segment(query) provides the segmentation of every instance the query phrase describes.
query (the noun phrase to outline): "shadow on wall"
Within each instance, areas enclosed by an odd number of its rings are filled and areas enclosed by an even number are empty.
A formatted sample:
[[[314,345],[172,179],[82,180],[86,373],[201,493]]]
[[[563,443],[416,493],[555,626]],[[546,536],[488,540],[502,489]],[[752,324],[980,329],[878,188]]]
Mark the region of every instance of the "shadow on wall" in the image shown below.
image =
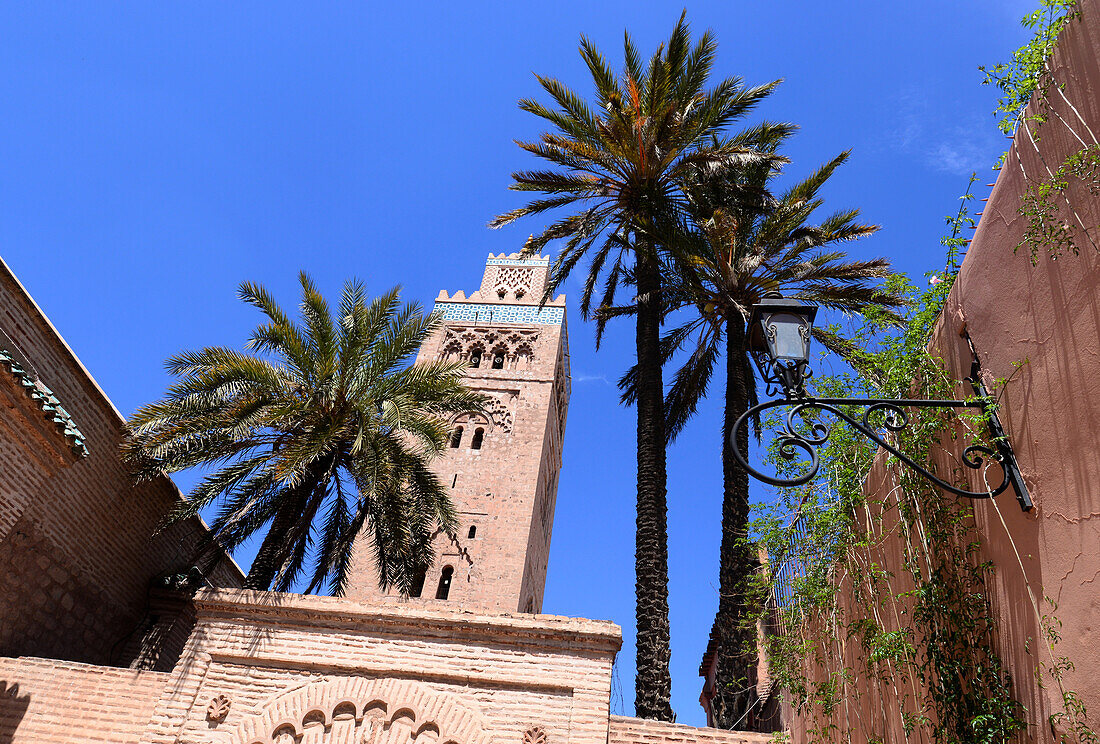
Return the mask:
[[[16,731],[26,712],[30,702],[30,694],[20,695],[18,683],[9,683],[0,679],[0,744],[12,744]]]

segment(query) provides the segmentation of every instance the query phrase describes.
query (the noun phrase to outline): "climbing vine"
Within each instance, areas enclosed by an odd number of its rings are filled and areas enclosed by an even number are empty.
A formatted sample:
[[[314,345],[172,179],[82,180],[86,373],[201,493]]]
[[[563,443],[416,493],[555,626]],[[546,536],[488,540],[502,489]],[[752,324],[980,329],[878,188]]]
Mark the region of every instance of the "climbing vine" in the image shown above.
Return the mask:
[[[1060,743],[1100,744],[1100,737],[1089,728],[1084,701],[1064,683],[1073,662],[1056,650],[1062,636],[1054,602],[1026,587],[1040,637],[1027,642],[1039,684],[1055,688],[1054,712],[1043,722],[1017,700],[1012,675],[997,653],[998,629],[988,600],[994,571],[1018,569],[1027,579],[1017,550],[1018,566],[996,567],[985,559],[970,504],[935,489],[843,425],[835,424],[820,451],[822,466],[816,479],[801,488],[780,490],[769,504],[756,505],[753,529],[766,559],[755,580],[774,685],[784,688],[810,742],[894,740],[899,726],[906,736],[946,744],[1022,741],[1044,723]],[[1025,249],[1034,265],[1044,253],[1052,259],[1079,252],[1084,240],[1100,251],[1073,201],[1080,196],[1100,197],[1100,142],[1052,73],[1052,58],[1060,33],[1079,16],[1076,0],[1041,0],[1041,7],[1022,20],[1034,36],[1006,63],[983,69],[986,83],[999,88],[998,128],[1016,141],[1016,155],[997,164],[1020,169],[1026,187],[1018,211],[1028,222],[1016,250]],[[853,331],[857,342],[842,372],[812,380],[813,393],[822,397],[953,398],[968,394],[929,350],[939,319],[968,241],[962,232],[977,225],[969,210],[973,176],[956,214],[947,217],[946,264],[922,289],[897,276],[889,281],[911,298],[910,314],[900,326],[885,315],[869,315]],[[950,455],[989,436],[982,414],[921,409],[904,429],[893,430],[878,422],[894,446],[941,476],[972,489],[984,484]],[[1049,163],[1039,145],[1045,126],[1060,126],[1078,146],[1061,162]],[[807,466],[772,446],[767,458],[779,471],[792,474]],[[1031,151],[1041,170],[1028,173],[1020,150]],[[829,421],[805,420],[807,434]]]
[[[998,127],[1008,136],[1017,138],[1017,147],[1031,148],[1038,158],[1043,172],[1028,173],[1018,152],[1013,162],[1023,175],[1027,187],[1017,211],[1027,220],[1027,226],[1015,250],[1025,249],[1034,265],[1044,250],[1054,261],[1066,253],[1079,254],[1082,237],[1096,250],[1100,250],[1089,230],[1096,227],[1085,224],[1073,202],[1073,184],[1079,184],[1090,197],[1100,195],[1100,143],[1076,107],[1065,94],[1065,86],[1054,79],[1051,65],[1059,34],[1080,15],[1075,0],[1041,0],[1041,7],[1022,19],[1022,25],[1035,32],[1029,42],[1015,52],[1011,62],[978,68],[984,73],[983,83],[994,85],[1002,92],[994,113],[999,116]],[[1060,163],[1049,164],[1038,146],[1044,125],[1052,118],[1065,128],[1079,146]],[[1005,152],[996,168],[1009,161]]]
[[[1046,113],[1049,109],[1048,94],[1053,83],[1048,63],[1055,49],[1058,37],[1064,27],[1080,15],[1075,0],[1041,0],[1040,7],[1022,19],[1021,24],[1035,33],[1030,40],[1013,53],[1012,62],[999,63],[991,67],[979,66],[984,75],[983,84],[995,85],[1002,93],[995,113],[1001,116],[997,126],[1007,136],[1013,136],[1034,96],[1043,102],[1027,120],[1035,124],[1046,122]]]
[[[894,463],[865,438],[837,423],[820,452],[822,464],[818,477],[804,487],[780,490],[771,503],[755,505],[754,532],[767,559],[756,581],[774,683],[785,689],[810,742],[890,741],[900,727],[907,737],[947,744],[1023,741],[1028,724],[1038,725],[1017,699],[1011,674],[996,651],[998,630],[989,601],[989,584],[996,568],[984,558],[971,506]],[[945,364],[928,350],[957,272],[964,230],[975,225],[968,208],[973,196],[969,186],[956,214],[946,217],[945,265],[922,290],[898,276],[889,280],[910,296],[910,312],[903,325],[873,314],[854,330],[863,351],[846,360],[853,370],[813,379],[813,393],[821,397],[956,398],[970,392],[945,371]],[[987,422],[981,413],[923,409],[911,413],[910,426],[894,431],[879,423],[896,448],[961,486],[990,488],[988,481],[967,482],[968,469],[951,456],[973,443],[988,442]],[[1042,636],[1035,651],[1039,679],[1055,684],[1062,706],[1045,722],[1063,743],[1097,744],[1082,699],[1062,683],[1073,662],[1055,652],[1060,633],[1052,602],[1044,615],[1033,593],[1030,598]],[[767,459],[783,473],[798,473],[807,463],[787,458],[773,446]],[[999,466],[990,462],[989,481],[1000,482]],[[808,428],[832,422],[808,419]]]
[[[985,587],[994,568],[981,558],[971,508],[883,459],[871,443],[838,424],[821,452],[824,463],[818,478],[803,488],[783,490],[772,504],[758,507],[755,528],[769,561],[757,579],[762,596],[773,677],[787,690],[811,741],[885,740],[896,726],[934,742],[1006,742],[1025,728],[1024,710],[1013,695],[1012,680],[994,649],[996,630]],[[858,372],[816,378],[813,391],[819,396],[918,397],[957,397],[960,387],[926,349],[956,273],[962,230],[974,224],[966,204],[972,199],[969,187],[958,212],[948,218],[947,263],[922,292],[899,277],[890,280],[912,297],[912,312],[902,327],[892,324],[887,316],[870,316],[856,332],[865,351],[850,361]],[[986,430],[981,416],[925,409],[903,430],[890,433],[894,445],[919,461],[936,461],[941,478],[960,480],[960,464],[932,456],[935,443],[947,437],[964,441]],[[804,466],[772,451],[771,462],[791,473]]]

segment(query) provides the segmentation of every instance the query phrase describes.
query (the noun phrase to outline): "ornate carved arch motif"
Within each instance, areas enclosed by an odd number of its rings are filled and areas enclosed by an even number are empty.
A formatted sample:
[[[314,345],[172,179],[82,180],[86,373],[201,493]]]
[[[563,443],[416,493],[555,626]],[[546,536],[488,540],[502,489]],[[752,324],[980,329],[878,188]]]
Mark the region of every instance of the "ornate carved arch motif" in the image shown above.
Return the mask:
[[[495,426],[500,428],[503,432],[511,434],[513,428],[513,414],[509,405],[498,395],[494,394],[490,394],[490,400],[487,406],[488,411]]]
[[[418,682],[390,679],[370,679],[359,677],[337,677],[319,680],[280,694],[268,701],[259,712],[239,724],[232,740],[233,744],[492,744],[493,739],[484,729],[480,712],[451,694],[438,692]]]
[[[489,328],[449,327],[446,332],[440,357],[447,360],[469,359],[475,350],[480,351],[483,358],[481,366],[489,369],[490,365],[483,357],[500,353],[505,357],[505,370],[524,370],[529,368],[534,358],[533,350],[539,335],[538,330],[520,329],[511,331]]]

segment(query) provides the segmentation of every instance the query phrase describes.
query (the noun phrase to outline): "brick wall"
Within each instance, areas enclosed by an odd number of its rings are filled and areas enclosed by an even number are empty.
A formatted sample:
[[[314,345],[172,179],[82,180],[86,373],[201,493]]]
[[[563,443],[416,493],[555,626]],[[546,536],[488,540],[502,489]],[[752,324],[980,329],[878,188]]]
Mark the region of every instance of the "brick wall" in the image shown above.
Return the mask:
[[[16,659],[0,658],[0,742],[8,744],[85,744],[92,741],[107,744],[135,744],[146,728],[155,704],[170,677],[167,673],[110,668],[44,659],[24,658]]]
[[[521,744],[525,732],[537,728],[559,744],[606,744],[612,661],[621,644],[620,630],[610,623],[545,616],[480,615],[469,612],[403,607],[381,608],[340,599],[225,590],[200,592],[196,598],[197,625],[143,741],[150,744],[211,740],[213,728],[219,739],[249,743],[271,735],[274,729],[243,738],[232,738],[233,732],[280,725],[268,713],[277,709],[279,720],[299,727],[309,725],[314,710],[330,725],[337,704],[349,701],[359,719],[375,699],[386,705],[391,716],[407,705],[416,711],[417,726],[432,723],[444,729],[459,712],[476,718],[479,734],[459,741]],[[207,717],[212,702],[223,697],[229,708],[224,720],[213,724]],[[417,705],[410,697],[435,702]]]
[[[0,439],[0,562],[0,619],[0,656],[31,655],[107,664],[126,662],[116,656],[120,644],[142,623],[146,610],[147,590],[152,577],[190,565],[192,547],[204,529],[197,519],[174,527],[153,538],[154,527],[180,495],[167,478],[134,488],[117,456],[124,420],[1,260],[0,263],[0,345],[13,345],[60,400],[86,438],[88,457],[57,464],[28,450],[28,444],[43,436],[28,417],[16,415],[8,382],[0,393]],[[216,583],[240,585],[240,572],[224,556],[209,574]]]

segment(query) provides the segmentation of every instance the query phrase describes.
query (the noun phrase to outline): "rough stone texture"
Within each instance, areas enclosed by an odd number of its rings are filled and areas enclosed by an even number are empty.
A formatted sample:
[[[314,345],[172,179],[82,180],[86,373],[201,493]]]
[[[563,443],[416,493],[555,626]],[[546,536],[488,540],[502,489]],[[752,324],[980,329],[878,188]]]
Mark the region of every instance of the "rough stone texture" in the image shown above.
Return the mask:
[[[540,612],[542,604],[569,394],[568,346],[564,315],[547,315],[548,311],[565,310],[562,295],[538,310],[548,271],[548,259],[523,260],[503,255],[489,257],[480,290],[469,295],[441,293],[435,308],[451,318],[421,349],[417,361],[470,359],[480,352],[481,364],[468,370],[467,384],[493,398],[488,416],[458,417],[451,425],[462,433],[435,469],[443,484],[450,487],[462,524],[454,538],[441,534],[437,540],[437,562],[427,571],[422,596],[408,601],[433,606],[444,568],[453,570],[447,603],[465,608],[498,611]],[[346,595],[351,599],[391,604],[400,601],[394,593],[384,594],[379,590],[367,547],[361,542],[356,574]],[[472,449],[475,432],[484,432],[481,449]],[[500,322],[493,317],[523,318],[525,322]],[[491,368],[496,356],[503,357],[502,369]]]
[[[168,673],[113,668],[38,658],[0,658],[0,742],[7,744],[84,744],[88,742],[101,742],[107,744],[136,744],[147,727],[154,706],[169,679]]]
[[[628,717],[610,716],[607,744],[763,744],[774,741],[774,735],[750,732],[732,731],[711,728],[703,729],[685,725]]]
[[[225,590],[200,592],[196,598],[197,625],[143,741],[152,744],[180,741],[278,742],[278,728],[285,723],[300,732],[314,721],[332,726],[342,702],[350,716],[342,726],[363,730],[363,718],[376,700],[385,704],[387,721],[408,706],[418,730],[430,722],[440,730],[466,731],[456,742],[479,741],[482,734],[495,742],[519,744],[526,730],[539,726],[552,741],[602,744],[606,741],[611,667],[622,640],[618,627],[610,623],[548,616],[495,615],[408,606],[381,607],[331,598]],[[228,715],[216,726],[206,718],[209,706],[220,695],[229,701]],[[319,731],[313,741],[341,741]]]
[[[99,663],[118,663],[118,647],[143,621],[150,578],[191,564],[190,548],[205,529],[197,518],[151,538],[155,526],[180,494],[167,478],[134,488],[117,456],[123,419],[2,261],[0,264],[0,346],[10,347],[25,369],[36,373],[57,396],[85,436],[89,455],[81,459],[63,454],[69,442],[41,425],[23,404],[9,374],[0,375],[0,503],[0,633],[0,656],[32,655]],[[224,556],[210,573],[213,581],[228,586],[240,586],[240,571]]]

